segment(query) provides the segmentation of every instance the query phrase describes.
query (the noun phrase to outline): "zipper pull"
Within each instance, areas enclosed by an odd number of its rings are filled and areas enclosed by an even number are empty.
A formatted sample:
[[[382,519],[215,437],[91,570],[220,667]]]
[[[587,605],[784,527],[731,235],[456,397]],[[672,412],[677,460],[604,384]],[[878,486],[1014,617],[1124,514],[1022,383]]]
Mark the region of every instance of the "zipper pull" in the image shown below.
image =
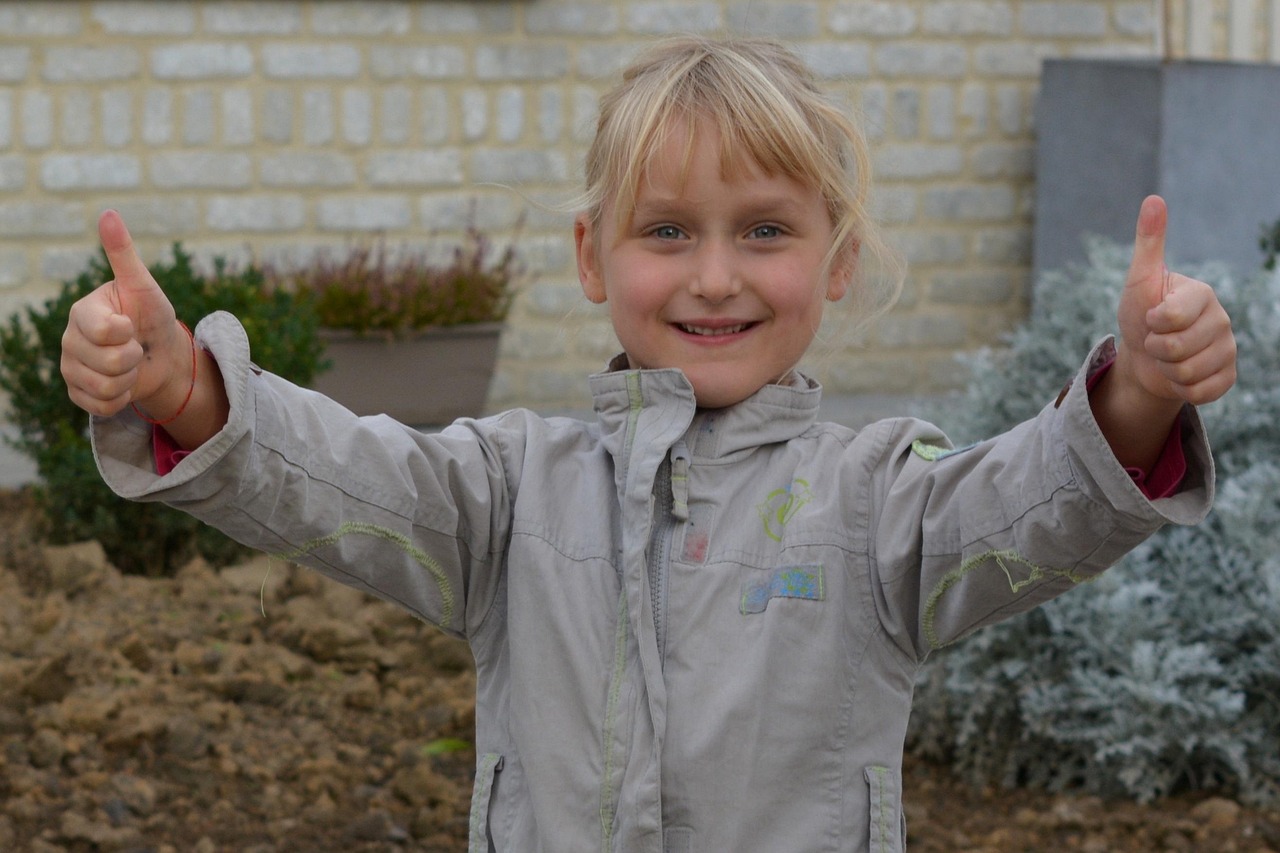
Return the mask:
[[[687,444],[682,440],[674,445],[671,452],[671,460],[672,514],[676,520],[684,522],[689,520],[689,509],[688,504],[690,455]]]

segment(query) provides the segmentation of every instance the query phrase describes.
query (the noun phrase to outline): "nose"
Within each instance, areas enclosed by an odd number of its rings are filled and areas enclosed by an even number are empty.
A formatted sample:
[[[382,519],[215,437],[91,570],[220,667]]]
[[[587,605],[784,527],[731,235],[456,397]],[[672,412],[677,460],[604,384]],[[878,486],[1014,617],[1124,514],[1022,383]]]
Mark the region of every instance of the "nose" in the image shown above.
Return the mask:
[[[742,288],[734,246],[723,240],[706,240],[698,248],[695,254],[695,265],[690,290],[693,294],[713,303],[720,303],[738,294]]]

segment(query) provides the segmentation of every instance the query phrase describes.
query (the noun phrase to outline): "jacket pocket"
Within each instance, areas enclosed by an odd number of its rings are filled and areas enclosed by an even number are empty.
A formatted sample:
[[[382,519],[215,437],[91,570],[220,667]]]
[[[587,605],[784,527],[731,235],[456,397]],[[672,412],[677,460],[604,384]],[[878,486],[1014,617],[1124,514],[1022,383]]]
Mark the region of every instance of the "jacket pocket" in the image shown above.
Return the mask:
[[[899,774],[888,767],[875,765],[866,767],[864,774],[869,790],[869,848],[872,853],[905,853],[906,820],[901,807],[901,787]]]
[[[502,756],[495,753],[484,753],[478,757],[470,814],[468,853],[490,853],[495,849],[492,842],[490,828],[490,814],[492,797],[503,762]]]

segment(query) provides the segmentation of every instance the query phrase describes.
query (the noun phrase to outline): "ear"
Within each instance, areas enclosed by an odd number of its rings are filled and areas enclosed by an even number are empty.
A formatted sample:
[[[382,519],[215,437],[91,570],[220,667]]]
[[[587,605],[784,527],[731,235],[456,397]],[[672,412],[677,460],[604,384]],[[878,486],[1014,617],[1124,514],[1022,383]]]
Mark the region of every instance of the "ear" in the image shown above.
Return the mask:
[[[593,303],[602,304],[607,298],[601,271],[597,243],[597,230],[584,212],[575,216],[574,233],[579,280],[586,298]]]
[[[833,259],[828,276],[826,291],[826,300],[834,302],[839,301],[847,292],[856,269],[861,244],[855,239],[850,239]]]

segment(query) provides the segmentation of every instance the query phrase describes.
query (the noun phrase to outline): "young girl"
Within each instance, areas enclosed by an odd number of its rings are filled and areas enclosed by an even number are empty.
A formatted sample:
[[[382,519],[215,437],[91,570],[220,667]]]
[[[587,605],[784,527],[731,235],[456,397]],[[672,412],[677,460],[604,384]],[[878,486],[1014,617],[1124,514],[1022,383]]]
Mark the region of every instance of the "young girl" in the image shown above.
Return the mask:
[[[1011,432],[959,452],[932,426],[909,418],[879,422],[859,432],[815,421],[820,388],[794,369],[815,336],[825,302],[844,296],[871,232],[863,206],[866,151],[791,54],[769,42],[680,39],[650,51],[604,100],[587,167],[586,207],[574,226],[581,283],[588,299],[607,305],[624,352],[590,382],[598,419],[589,423],[513,411],[425,435],[382,417],[358,418],[334,402],[255,368],[240,324],[225,313],[204,318],[192,338],[141,262],[117,213],[104,213],[99,232],[116,277],[71,310],[61,367],[73,399],[89,413],[101,473],[121,496],[176,505],[248,544],[295,560],[394,603],[470,643],[478,668],[473,851],[891,851],[904,847],[900,764],[915,671],[927,654],[980,626],[1029,608],[1097,574],[1166,522],[1196,523],[1211,505],[1214,469],[1194,405],[1218,398],[1233,384],[1235,349],[1228,318],[1208,286],[1164,269],[1165,206],[1153,196],[1140,209],[1132,268],[1119,310],[1119,341],[1102,341],[1058,399]]]

